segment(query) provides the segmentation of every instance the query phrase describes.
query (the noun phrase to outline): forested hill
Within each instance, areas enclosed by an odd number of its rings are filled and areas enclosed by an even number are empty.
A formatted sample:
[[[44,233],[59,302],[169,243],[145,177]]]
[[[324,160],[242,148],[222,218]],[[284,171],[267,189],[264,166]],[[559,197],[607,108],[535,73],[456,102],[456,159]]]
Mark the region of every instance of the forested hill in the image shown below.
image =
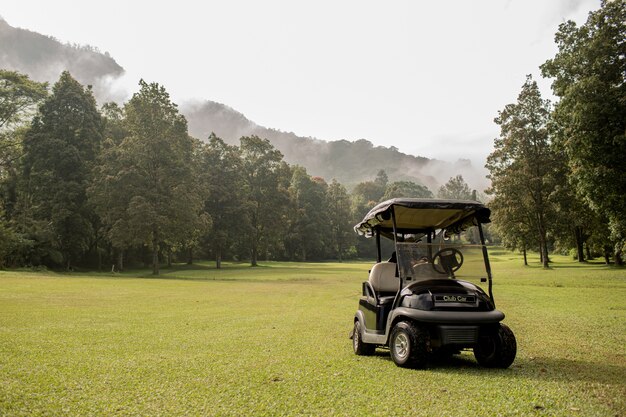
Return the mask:
[[[44,35],[24,29],[12,27],[0,16],[0,68],[18,71],[27,74],[34,80],[53,82],[57,81],[62,71],[68,70],[74,78],[84,85],[92,85],[95,94],[102,101],[112,100],[109,81],[123,74],[124,70],[108,53],[101,53],[97,48],[86,46],[65,44],[52,37]]]
[[[406,180],[416,182],[426,186],[435,191],[451,177],[461,174],[472,188],[483,189],[487,186],[484,175],[467,160],[460,159],[455,164],[402,153],[393,147],[376,146],[364,139],[353,141],[346,140],[326,141],[261,126],[247,119],[244,115],[225,105],[207,100],[181,105],[181,112],[188,118],[190,135],[205,140],[212,131],[229,143],[239,145],[239,137],[253,135],[268,139],[282,153],[289,164],[303,166],[310,175],[323,177],[328,181],[335,179],[350,188],[360,182],[374,179],[379,170],[385,170],[391,181]],[[124,73],[124,69],[107,53],[101,53],[95,47],[64,44],[54,38],[24,29],[12,27],[0,17],[0,68],[14,70],[27,74],[34,80],[55,83],[63,70],[68,70],[82,85],[91,85],[96,98],[101,104],[107,101],[121,101],[121,97],[131,95],[126,92],[112,91],[111,82]]]
[[[204,140],[213,132],[230,144],[238,144],[241,136],[256,135],[270,140],[274,146],[282,152],[287,163],[304,166],[312,176],[320,176],[330,181],[333,177],[345,185],[350,186],[362,181],[373,179],[379,170],[384,169],[391,180],[409,180],[428,186],[431,190],[435,190],[453,176],[461,174],[475,187],[479,188],[484,185],[484,180],[468,160],[461,159],[454,164],[418,156],[404,154],[394,147],[374,146],[370,141],[363,139],[352,141],[344,140],[326,141],[260,126],[249,120],[242,114],[223,104],[211,101],[184,104],[180,109],[188,120],[190,135]]]

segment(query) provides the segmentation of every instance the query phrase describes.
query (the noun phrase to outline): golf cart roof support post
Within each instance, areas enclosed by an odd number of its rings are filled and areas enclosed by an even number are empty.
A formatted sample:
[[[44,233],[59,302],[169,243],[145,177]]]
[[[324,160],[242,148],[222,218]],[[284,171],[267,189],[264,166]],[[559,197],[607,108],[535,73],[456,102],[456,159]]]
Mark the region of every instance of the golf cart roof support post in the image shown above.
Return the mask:
[[[483,231],[481,223],[477,221],[477,226],[479,231],[479,235],[481,243],[484,261],[487,274],[488,282],[488,289],[489,295],[495,307],[495,301],[493,296],[492,287],[492,274],[489,260]]]
[[[391,209],[391,213],[393,229],[394,241],[394,248],[396,252],[396,256],[398,256],[397,244],[398,242],[397,227],[395,211],[395,208],[392,204]],[[398,273],[400,282],[398,291],[395,297],[393,302],[392,309],[396,308],[399,304],[400,299],[400,295],[403,287],[403,280],[402,276]]]
[[[377,263],[379,263],[382,261],[381,250],[380,227],[376,227],[374,232],[375,232],[376,237],[377,253]]]

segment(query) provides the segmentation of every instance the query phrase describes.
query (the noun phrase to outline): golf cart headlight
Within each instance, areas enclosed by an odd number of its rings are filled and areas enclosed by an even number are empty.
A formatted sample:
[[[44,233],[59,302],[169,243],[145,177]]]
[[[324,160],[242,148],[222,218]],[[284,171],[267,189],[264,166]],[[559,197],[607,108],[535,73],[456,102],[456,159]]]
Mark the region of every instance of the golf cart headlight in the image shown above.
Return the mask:
[[[433,307],[433,303],[430,294],[415,294],[409,295],[404,297],[401,303],[403,307],[413,308],[423,310],[431,310]]]

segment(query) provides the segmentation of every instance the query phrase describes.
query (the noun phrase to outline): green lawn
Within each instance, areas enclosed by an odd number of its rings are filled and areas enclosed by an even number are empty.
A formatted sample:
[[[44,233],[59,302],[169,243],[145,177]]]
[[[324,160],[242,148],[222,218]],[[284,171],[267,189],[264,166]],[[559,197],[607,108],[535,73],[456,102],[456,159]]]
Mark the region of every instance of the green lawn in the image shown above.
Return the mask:
[[[229,415],[240,416],[281,415],[422,416],[527,415],[564,416],[626,416],[626,271],[597,264],[580,265],[557,256],[552,270],[542,270],[535,259],[530,267],[522,267],[519,256],[502,251],[491,257],[495,278],[494,291],[499,308],[507,314],[505,321],[517,334],[518,356],[510,370],[480,369],[468,351],[446,364],[434,365],[425,370],[409,370],[396,367],[385,350],[373,357],[355,357],[348,336],[369,263],[323,264],[267,263],[257,268],[233,264],[218,272],[209,264],[165,270],[159,278],[151,278],[145,270],[119,274],[59,274],[48,272],[0,271],[0,415]]]

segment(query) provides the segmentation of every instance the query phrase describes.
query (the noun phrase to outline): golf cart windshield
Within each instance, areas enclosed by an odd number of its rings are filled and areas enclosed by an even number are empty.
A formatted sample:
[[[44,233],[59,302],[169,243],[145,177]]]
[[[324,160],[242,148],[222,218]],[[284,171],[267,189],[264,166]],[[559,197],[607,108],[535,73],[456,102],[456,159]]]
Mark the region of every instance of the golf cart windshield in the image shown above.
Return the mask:
[[[464,242],[460,239],[455,242],[431,244],[418,242],[397,243],[396,247],[399,276],[407,283],[424,280],[445,278],[460,279],[477,284],[487,278],[482,245]]]

